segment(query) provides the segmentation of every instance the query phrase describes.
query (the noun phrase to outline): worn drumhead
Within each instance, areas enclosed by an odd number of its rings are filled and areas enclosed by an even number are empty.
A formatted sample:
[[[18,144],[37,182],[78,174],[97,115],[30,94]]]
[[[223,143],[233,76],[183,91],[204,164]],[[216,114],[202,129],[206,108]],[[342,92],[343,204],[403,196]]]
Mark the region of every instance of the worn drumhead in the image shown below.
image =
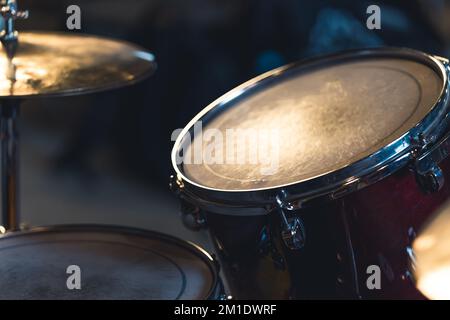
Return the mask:
[[[0,238],[0,299],[208,299],[216,281],[210,258],[194,246],[176,239],[156,233],[144,232],[121,228],[85,227],[51,229],[37,232],[29,232]],[[78,265],[81,271],[81,290],[69,290],[66,283],[69,276],[66,272],[69,265]]]
[[[398,55],[357,55],[343,59],[330,58],[310,64],[281,69],[262,79],[258,79],[243,88],[239,88],[215,102],[201,117],[203,134],[193,134],[193,144],[184,144],[183,154],[191,157],[181,165],[180,170],[187,179],[203,187],[225,190],[251,190],[278,187],[303,181],[335,171],[366,157],[397,139],[417,124],[429,113],[440,97],[444,84],[442,72],[431,62],[427,63],[419,59]],[[246,133],[239,138],[231,139],[240,130]],[[212,142],[222,140],[218,148]],[[197,153],[197,162],[193,157]]]

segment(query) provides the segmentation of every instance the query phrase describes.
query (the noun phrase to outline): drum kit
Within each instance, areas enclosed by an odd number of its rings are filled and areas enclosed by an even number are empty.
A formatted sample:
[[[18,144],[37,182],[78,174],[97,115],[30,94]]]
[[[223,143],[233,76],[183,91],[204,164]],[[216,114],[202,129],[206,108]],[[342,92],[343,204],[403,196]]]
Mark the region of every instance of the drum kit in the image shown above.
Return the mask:
[[[70,225],[20,229],[18,188],[18,121],[20,105],[23,100],[93,93],[131,85],[151,75],[156,69],[155,59],[150,52],[129,43],[92,36],[43,32],[16,32],[14,25],[16,19],[27,17],[28,13],[18,11],[16,0],[7,0],[2,5],[4,28],[0,39],[6,54],[0,60],[0,86],[3,234],[0,238],[0,284],[11,289],[0,291],[0,299],[241,299],[300,299],[304,298],[365,299],[401,299],[448,298],[450,290],[450,269],[449,206],[442,206],[450,196],[450,157],[449,60],[408,49],[382,48],[351,51],[284,66],[257,77],[232,90],[206,107],[182,130],[173,147],[172,162],[175,174],[170,178],[170,189],[179,197],[182,219],[186,226],[196,231],[207,230],[215,247],[213,255],[193,243],[152,231],[105,225]],[[201,160],[210,159],[210,139],[206,138],[207,130],[226,135],[227,130],[243,130],[251,128],[259,132],[270,129],[275,143],[265,154],[277,149],[271,172],[264,170],[268,162],[187,161],[192,154]],[[82,290],[68,290],[66,267],[74,264],[82,269]],[[234,143],[220,144],[214,155],[238,156],[239,150]],[[379,287],[368,287],[369,270],[379,270]],[[195,131],[199,122],[205,131]]]

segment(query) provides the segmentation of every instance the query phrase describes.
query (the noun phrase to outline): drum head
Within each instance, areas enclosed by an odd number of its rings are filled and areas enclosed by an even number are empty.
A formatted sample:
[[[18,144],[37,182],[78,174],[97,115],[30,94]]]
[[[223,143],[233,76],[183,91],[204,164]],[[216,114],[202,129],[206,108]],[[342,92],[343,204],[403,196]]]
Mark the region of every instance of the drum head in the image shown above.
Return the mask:
[[[85,226],[81,227],[60,227],[7,235],[0,239],[0,299],[208,299],[217,283],[216,273],[210,257],[194,246],[171,237],[156,233],[125,228]],[[81,289],[68,290],[67,279],[72,275],[67,273],[67,268],[72,265],[79,266],[81,273]]]
[[[224,191],[246,191],[280,187],[308,180],[334,172],[371,155],[402,136],[422,120],[433,109],[443,92],[445,75],[435,61],[428,61],[423,57],[416,59],[414,53],[402,55],[400,51],[389,54],[350,54],[317,60],[311,63],[285,67],[253,80],[219,99],[202,112],[195,120],[201,121],[202,133],[195,134],[191,128],[188,132],[193,142],[186,146],[187,134],[180,138],[176,153],[183,152],[184,162],[177,167],[186,180],[201,187]]]

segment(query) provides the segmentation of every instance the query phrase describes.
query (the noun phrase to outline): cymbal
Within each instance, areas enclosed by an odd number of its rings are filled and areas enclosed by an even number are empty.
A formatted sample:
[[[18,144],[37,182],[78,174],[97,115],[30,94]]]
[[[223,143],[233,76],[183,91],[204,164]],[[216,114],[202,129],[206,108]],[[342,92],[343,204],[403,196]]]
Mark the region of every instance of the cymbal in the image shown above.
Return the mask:
[[[4,52],[0,52],[0,98],[23,98],[57,96],[76,95],[95,92],[117,88],[132,84],[152,74],[156,67],[154,56],[149,52],[135,45],[121,41],[107,39],[88,35],[41,32],[20,32],[18,50],[12,62],[15,66],[15,80],[11,80],[10,64]]]

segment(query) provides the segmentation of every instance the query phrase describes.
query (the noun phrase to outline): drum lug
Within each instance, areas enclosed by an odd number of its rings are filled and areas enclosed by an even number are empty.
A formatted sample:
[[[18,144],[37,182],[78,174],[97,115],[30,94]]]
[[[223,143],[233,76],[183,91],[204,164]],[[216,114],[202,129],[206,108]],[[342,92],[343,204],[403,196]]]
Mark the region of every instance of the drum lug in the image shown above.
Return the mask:
[[[175,176],[174,175],[170,175],[169,182],[169,187],[170,191],[171,191],[177,195],[179,195],[183,189],[184,187],[182,180]]]
[[[285,244],[289,249],[294,250],[298,250],[303,248],[305,244],[305,233],[304,229],[303,222],[299,217],[292,217],[288,218],[283,230],[282,231],[282,237]]]
[[[206,227],[206,219],[202,213],[199,207],[188,201],[187,201],[183,195],[184,184],[183,184],[182,180],[172,175],[171,174],[170,179],[169,187],[173,193],[175,193],[180,199],[180,204],[181,218],[184,226],[189,229],[193,231],[198,231]]]
[[[291,211],[293,208],[292,204],[286,201],[287,194],[283,189],[276,198],[278,209],[283,224],[281,234],[283,241],[288,248],[292,250],[298,250],[303,248],[305,244],[305,230],[304,225],[302,219],[298,216],[292,216],[288,217],[285,212],[285,210]]]
[[[181,216],[183,224],[185,227],[193,231],[198,231],[206,227],[206,219],[202,213],[200,208],[188,202],[181,198]]]
[[[415,170],[418,183],[422,190],[427,193],[431,193],[439,191],[444,184],[444,176],[439,164],[449,156],[450,152],[450,133],[448,133],[431,147],[421,154],[417,155],[418,151],[414,151],[412,155],[415,159],[414,170]]]
[[[429,170],[422,174],[418,173],[417,176],[417,180],[420,187],[425,193],[433,193],[439,191],[443,187],[445,180],[443,172],[438,165],[433,165]]]

